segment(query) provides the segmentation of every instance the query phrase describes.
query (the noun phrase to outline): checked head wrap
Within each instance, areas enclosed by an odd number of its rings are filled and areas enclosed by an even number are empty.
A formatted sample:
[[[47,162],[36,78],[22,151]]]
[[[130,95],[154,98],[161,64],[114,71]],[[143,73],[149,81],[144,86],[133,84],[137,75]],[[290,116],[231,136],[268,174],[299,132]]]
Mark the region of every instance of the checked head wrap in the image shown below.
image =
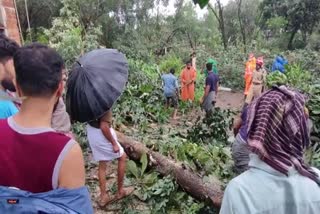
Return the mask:
[[[320,184],[320,180],[318,176],[308,165],[304,163],[303,156],[304,149],[310,144],[307,123],[307,118],[304,110],[305,102],[303,95],[285,87],[286,86],[280,86],[269,90],[251,104],[248,113],[248,143],[250,148],[254,153],[258,154],[261,159],[270,166],[283,174],[288,175],[289,168],[294,167],[300,174],[309,178]]]

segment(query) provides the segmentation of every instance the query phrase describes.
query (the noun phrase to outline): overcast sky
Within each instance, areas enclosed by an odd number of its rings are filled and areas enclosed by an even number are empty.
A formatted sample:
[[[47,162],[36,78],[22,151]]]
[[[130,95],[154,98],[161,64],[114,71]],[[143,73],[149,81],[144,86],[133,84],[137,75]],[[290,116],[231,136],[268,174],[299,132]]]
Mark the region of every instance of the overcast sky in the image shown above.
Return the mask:
[[[174,14],[175,10],[174,6],[175,0],[169,0],[169,4],[168,7],[160,6],[160,10],[161,10],[163,14],[171,15]],[[203,15],[207,13],[207,8],[201,9],[197,4],[196,9],[197,13],[199,17],[199,18],[203,17]],[[221,0],[222,4],[225,5],[231,0]],[[215,0],[210,0],[210,1],[213,5],[215,2]],[[189,0],[187,1],[191,1],[193,0]]]

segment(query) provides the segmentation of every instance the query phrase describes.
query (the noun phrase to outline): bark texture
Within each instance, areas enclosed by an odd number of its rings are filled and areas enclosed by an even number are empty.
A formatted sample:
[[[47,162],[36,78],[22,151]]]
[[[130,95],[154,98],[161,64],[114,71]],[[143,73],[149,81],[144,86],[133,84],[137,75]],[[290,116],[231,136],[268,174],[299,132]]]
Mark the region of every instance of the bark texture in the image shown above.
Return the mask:
[[[207,183],[204,182],[202,178],[182,163],[177,162],[167,157],[160,154],[149,149],[142,143],[134,140],[124,135],[123,133],[117,132],[117,135],[119,142],[124,148],[127,154],[131,159],[136,161],[140,160],[142,154],[146,153],[148,157],[149,164],[157,170],[160,174],[165,176],[170,175],[174,177],[182,189],[196,199],[200,201],[208,202],[215,207],[219,208],[221,205],[223,194],[222,187],[222,183],[218,179],[214,179]]]

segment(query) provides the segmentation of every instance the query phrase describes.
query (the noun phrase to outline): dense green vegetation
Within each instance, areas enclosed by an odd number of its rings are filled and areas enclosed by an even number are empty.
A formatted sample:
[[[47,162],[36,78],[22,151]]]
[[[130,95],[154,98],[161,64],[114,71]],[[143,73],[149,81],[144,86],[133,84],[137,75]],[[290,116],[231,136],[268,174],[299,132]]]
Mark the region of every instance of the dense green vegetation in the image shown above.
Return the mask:
[[[312,165],[320,167],[319,137],[320,133],[320,25],[320,0],[277,1],[273,0],[232,0],[225,5],[219,0],[196,0],[192,1],[184,0],[62,0],[58,1],[36,0],[28,0],[28,11],[32,29],[28,29],[24,0],[17,0],[18,8],[25,42],[38,41],[49,44],[57,49],[65,59],[68,67],[72,65],[75,59],[85,52],[99,47],[116,48],[125,53],[129,61],[129,82],[125,91],[114,107],[115,123],[116,128],[138,140],[145,143],[147,147],[177,161],[182,162],[205,180],[217,177],[225,184],[235,176],[232,166],[230,147],[230,127],[233,115],[238,112],[219,109],[209,118],[203,119],[198,108],[185,103],[180,103],[181,120],[177,126],[169,123],[171,111],[164,109],[160,75],[172,68],[176,68],[176,75],[179,75],[185,60],[189,59],[191,52],[197,52],[197,69],[200,71],[209,56],[217,60],[222,85],[237,90],[243,90],[244,66],[248,53],[252,52],[259,56],[264,56],[265,66],[269,70],[276,55],[281,54],[287,58],[290,64],[285,75],[275,73],[268,76],[269,86],[279,83],[285,83],[305,93],[309,98],[308,107],[314,126],[312,133],[313,145],[307,152],[306,158]],[[163,177],[147,166],[146,157],[142,156],[140,163],[129,161],[126,185],[134,185],[137,189],[133,195],[112,207],[122,213],[215,213],[213,209],[189,196],[180,188],[172,177]],[[73,128],[83,148],[87,151],[87,142],[83,124],[75,124]],[[203,93],[204,76],[198,72],[195,100],[199,100]],[[194,3],[201,5],[208,12],[202,17],[198,14]],[[87,183],[95,191],[98,182],[91,182]],[[172,13],[165,13],[166,6],[171,7]],[[92,167],[88,160],[87,166],[88,172]],[[114,185],[109,187],[112,193],[115,189]]]

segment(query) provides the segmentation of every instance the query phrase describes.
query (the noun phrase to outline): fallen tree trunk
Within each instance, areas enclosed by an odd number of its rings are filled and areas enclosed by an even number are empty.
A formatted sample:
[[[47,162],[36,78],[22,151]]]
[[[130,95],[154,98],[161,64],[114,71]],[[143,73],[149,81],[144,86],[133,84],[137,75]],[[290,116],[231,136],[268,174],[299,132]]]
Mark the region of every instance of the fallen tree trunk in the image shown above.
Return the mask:
[[[182,189],[196,199],[200,201],[208,202],[215,207],[219,208],[221,205],[223,195],[222,186],[221,182],[217,179],[211,181],[206,184],[201,177],[188,168],[182,163],[177,162],[173,160],[168,157],[162,155],[147,148],[144,144],[127,137],[123,134],[117,131],[117,135],[119,142],[124,148],[128,156],[132,159],[138,161],[145,152],[148,155],[149,163],[153,167],[162,175],[166,176],[169,175],[173,176]]]

